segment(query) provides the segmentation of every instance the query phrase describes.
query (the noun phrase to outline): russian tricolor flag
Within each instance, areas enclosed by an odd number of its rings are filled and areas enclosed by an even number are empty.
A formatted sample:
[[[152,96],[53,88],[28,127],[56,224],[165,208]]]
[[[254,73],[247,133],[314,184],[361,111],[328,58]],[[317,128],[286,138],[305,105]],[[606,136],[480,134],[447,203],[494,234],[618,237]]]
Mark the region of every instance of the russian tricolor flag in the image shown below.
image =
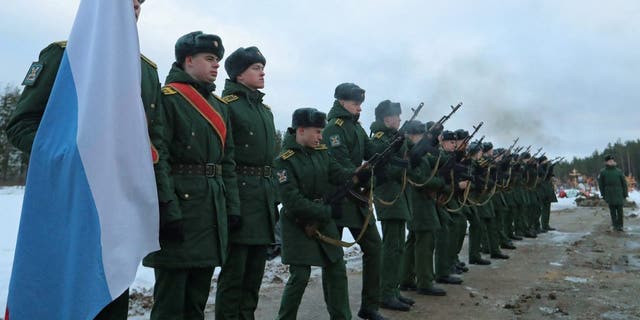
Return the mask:
[[[133,282],[139,262],[147,253],[158,249],[158,202],[146,121],[141,99],[140,57],[136,23],[131,0],[82,0],[69,39],[46,110],[33,145],[8,297],[7,320],[59,319],[93,319],[102,308],[125,291]]]

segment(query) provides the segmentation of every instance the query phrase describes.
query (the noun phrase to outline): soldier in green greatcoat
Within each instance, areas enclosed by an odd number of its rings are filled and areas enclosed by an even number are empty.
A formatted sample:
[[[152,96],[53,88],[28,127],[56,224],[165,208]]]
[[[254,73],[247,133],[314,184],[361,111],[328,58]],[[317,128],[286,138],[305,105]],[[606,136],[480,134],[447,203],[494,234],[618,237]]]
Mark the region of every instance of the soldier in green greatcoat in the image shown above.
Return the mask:
[[[496,217],[496,230],[500,245],[500,248],[512,250],[516,248],[508,235],[509,212],[509,196],[506,189],[509,181],[509,160],[507,157],[507,151],[501,147],[494,150],[493,166],[491,170],[494,170],[495,181],[497,185],[496,193],[492,199],[494,210]]]
[[[175,47],[176,62],[172,65],[162,90],[162,109],[155,124],[161,128],[156,135],[152,135],[152,142],[157,145],[160,161],[155,167],[160,205],[160,250],[149,254],[143,261],[144,265],[155,269],[154,303],[151,313],[151,319],[203,319],[214,267],[222,265],[227,260],[228,244],[228,231],[238,227],[239,218],[229,218],[240,214],[235,171],[233,138],[230,129],[231,121],[228,107],[225,102],[213,94],[219,62],[224,53],[224,48],[218,36],[195,31],[178,38]]]
[[[311,266],[322,266],[322,285],[328,312],[332,320],[347,320],[351,318],[346,270],[342,246],[325,242],[321,237],[331,238],[336,241],[340,239],[340,234],[335,222],[342,214],[342,206],[340,202],[328,203],[328,197],[337,185],[341,185],[353,177],[353,171],[344,168],[328,155],[327,146],[319,144],[322,138],[322,128],[326,125],[325,114],[313,108],[302,108],[294,111],[292,118],[292,127],[288,129],[284,140],[283,151],[275,161],[276,173],[283,206],[281,213],[282,239],[282,262],[289,265],[290,276],[285,287],[277,319],[281,320],[296,319],[299,306],[310,278]]]
[[[436,207],[436,196],[445,183],[436,173],[436,160],[430,152],[419,147],[426,142],[422,139],[430,139],[425,136],[426,129],[424,124],[416,120],[407,123],[405,131],[411,148],[411,161],[412,173],[409,179],[411,196],[412,218],[408,223],[410,233],[405,246],[405,253],[402,265],[402,281],[401,285],[402,289],[415,288],[417,293],[424,295],[444,296],[446,292],[442,289],[434,285],[436,272],[434,270],[434,257],[438,233],[447,222],[442,222]],[[445,268],[449,269],[450,265],[448,263]]]
[[[409,191],[407,183],[407,178],[409,163],[407,159],[407,148],[406,141],[403,141],[396,152],[392,154],[388,165],[375,171],[374,205],[376,209],[377,217],[381,222],[383,236],[382,243],[381,307],[388,309],[403,311],[408,311],[415,301],[400,295],[398,288],[401,279],[400,270],[401,266],[398,262],[402,260],[406,235],[406,223],[411,219]],[[389,146],[397,135],[400,124],[401,105],[384,99],[375,109],[376,120],[370,126],[372,136],[371,140],[376,152],[381,152]]]
[[[259,295],[267,254],[267,247],[274,242],[275,213],[277,197],[277,188],[272,172],[273,162],[276,156],[276,142],[273,115],[270,108],[263,103],[264,94],[259,89],[264,88],[264,82],[266,59],[257,47],[238,48],[225,60],[225,68],[229,76],[226,81],[222,99],[228,103],[235,150],[236,169],[240,202],[241,223],[229,236],[229,257],[222,268],[218,281],[216,296],[216,319],[254,319],[254,313],[258,303]]]
[[[623,209],[624,201],[628,196],[628,188],[625,176],[622,171],[618,168],[613,155],[605,155],[605,167],[601,170],[597,180],[600,191],[603,198],[608,204],[610,211],[612,226],[616,231],[623,231]]]
[[[66,41],[59,41],[51,44],[41,51],[38,60],[31,65],[23,82],[25,87],[14,111],[7,125],[6,131],[9,141],[17,148],[26,154],[30,154],[35,136],[46,107],[66,46]],[[149,130],[153,130],[152,126],[160,103],[160,85],[156,64],[141,54],[141,96],[149,126]],[[126,319],[128,314],[129,290],[117,297],[98,314],[95,319]],[[143,1],[133,0],[133,7],[137,21],[141,11],[141,5]]]
[[[328,146],[330,155],[346,168],[353,169],[359,166],[373,155],[374,148],[365,131],[358,120],[361,110],[361,105],[365,98],[365,91],[354,83],[342,83],[336,87],[334,95],[335,100],[333,106],[328,114],[328,123],[323,133],[323,142]],[[385,319],[378,311],[381,298],[380,290],[381,258],[381,251],[382,241],[375,224],[375,218],[370,218],[366,230],[358,243],[363,252],[362,294],[361,307],[358,313],[359,317],[365,319]],[[343,202],[344,215],[336,221],[341,235],[345,227],[349,229],[355,239],[365,226],[365,219],[370,214],[367,202],[368,196],[364,194],[356,194],[350,193]]]
[[[554,175],[553,171],[555,164],[550,162],[545,156],[541,156],[541,171],[543,172],[541,185],[543,186],[543,191],[545,195],[543,205],[543,209],[541,219],[541,226],[543,231],[552,231],[556,229],[549,225],[550,220],[550,212],[551,202],[558,202],[555,192],[555,190],[552,179]]]

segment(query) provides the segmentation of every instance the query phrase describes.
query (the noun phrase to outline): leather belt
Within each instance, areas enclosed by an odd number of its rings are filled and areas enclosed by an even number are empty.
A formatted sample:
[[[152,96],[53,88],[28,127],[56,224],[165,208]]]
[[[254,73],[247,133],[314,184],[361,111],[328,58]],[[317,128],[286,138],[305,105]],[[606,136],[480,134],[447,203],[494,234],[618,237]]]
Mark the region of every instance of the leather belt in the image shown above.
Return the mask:
[[[243,166],[237,165],[236,167],[236,171],[239,175],[250,176],[254,176],[271,177],[272,171],[272,167],[270,166],[262,166],[258,167],[248,166]]]
[[[222,176],[222,165],[213,163],[207,163],[205,164],[176,164],[172,165],[172,174],[177,175],[193,175],[211,177]]]

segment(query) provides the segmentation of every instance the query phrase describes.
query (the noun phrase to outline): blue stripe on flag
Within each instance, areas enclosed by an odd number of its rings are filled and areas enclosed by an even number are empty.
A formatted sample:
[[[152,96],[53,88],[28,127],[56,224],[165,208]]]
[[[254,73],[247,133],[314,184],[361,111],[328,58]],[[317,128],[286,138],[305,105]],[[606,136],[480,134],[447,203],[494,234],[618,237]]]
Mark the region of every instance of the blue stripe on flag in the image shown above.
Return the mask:
[[[8,299],[8,306],[11,319],[91,319],[111,300],[103,266],[98,214],[76,143],[78,104],[78,99],[68,58],[65,52],[44,117],[37,133],[30,161],[21,218]]]

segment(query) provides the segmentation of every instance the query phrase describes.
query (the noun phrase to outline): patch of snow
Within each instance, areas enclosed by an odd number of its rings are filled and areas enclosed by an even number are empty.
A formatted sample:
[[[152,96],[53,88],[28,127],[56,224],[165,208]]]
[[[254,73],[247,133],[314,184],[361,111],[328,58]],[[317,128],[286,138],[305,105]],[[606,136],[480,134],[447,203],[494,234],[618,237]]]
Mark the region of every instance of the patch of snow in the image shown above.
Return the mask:
[[[574,283],[587,283],[588,281],[589,280],[585,278],[577,277],[568,276],[563,279],[565,280]]]
[[[577,205],[575,201],[575,198],[558,198],[558,202],[551,203],[551,211],[558,211],[577,207]]]
[[[559,267],[563,266],[563,264],[559,262],[550,262],[549,264],[553,266],[555,266]]]
[[[24,192],[24,187],[0,187],[0,214],[2,223],[0,223],[0,308],[4,309],[6,305],[9,284],[13,261],[18,230]]]

